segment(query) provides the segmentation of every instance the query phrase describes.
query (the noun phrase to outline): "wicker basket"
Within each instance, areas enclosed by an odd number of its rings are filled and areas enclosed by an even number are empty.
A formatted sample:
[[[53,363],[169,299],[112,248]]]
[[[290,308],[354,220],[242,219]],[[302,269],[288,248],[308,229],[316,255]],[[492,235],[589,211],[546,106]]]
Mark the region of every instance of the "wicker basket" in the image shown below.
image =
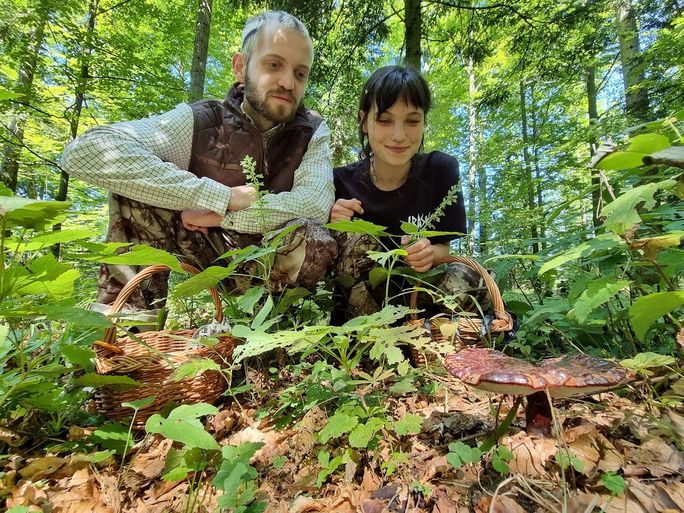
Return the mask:
[[[484,346],[486,334],[497,336],[501,333],[510,332],[513,328],[513,318],[506,311],[502,296],[496,283],[484,267],[470,258],[455,256],[451,256],[434,261],[436,266],[445,263],[460,263],[473,269],[480,274],[486,286],[491,300],[494,318],[487,324],[482,318],[474,316],[442,317],[435,317],[431,319],[418,318],[416,314],[411,314],[407,324],[422,326],[435,343],[451,342],[456,352],[467,346]],[[433,353],[424,353],[411,346],[410,350],[412,361],[415,366],[423,366],[437,361],[437,355]],[[447,337],[442,333],[441,326],[446,323],[459,323],[455,335],[451,337]],[[417,308],[418,291],[414,290],[410,298],[410,305],[413,310]]]
[[[191,329],[152,331],[116,339],[116,327],[106,329],[103,341],[94,342],[97,373],[105,375],[126,375],[139,382],[142,386],[123,389],[108,386],[98,388],[95,395],[96,409],[114,421],[131,417],[134,411],[129,407],[123,407],[122,403],[155,396],[154,402],[140,409],[135,416],[134,428],[141,428],[150,416],[161,411],[168,403],[189,404],[200,402],[214,403],[226,389],[228,383],[219,371],[207,371],[193,378],[175,380],[170,377],[179,365],[197,358],[208,358],[223,366],[230,359],[237,340],[230,336],[219,336],[219,343],[211,348],[191,341],[195,331]],[[119,313],[136,287],[153,274],[170,270],[167,265],[153,265],[142,270],[122,289],[112,307],[111,314]],[[210,291],[216,312],[215,319],[220,323],[223,319],[222,307],[217,291],[211,287]],[[182,268],[193,274],[200,272],[189,264],[181,263]]]

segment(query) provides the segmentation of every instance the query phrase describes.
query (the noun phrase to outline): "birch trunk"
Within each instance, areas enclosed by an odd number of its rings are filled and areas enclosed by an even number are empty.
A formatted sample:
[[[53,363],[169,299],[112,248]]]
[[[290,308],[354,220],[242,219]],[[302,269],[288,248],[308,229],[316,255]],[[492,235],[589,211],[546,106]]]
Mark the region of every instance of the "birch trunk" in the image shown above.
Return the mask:
[[[643,57],[640,50],[639,35],[635,10],[631,0],[616,0],[616,20],[620,51],[620,59],[622,64],[623,78],[627,115],[631,122],[644,122],[650,119],[649,99],[647,90],[643,87],[644,75]]]
[[[476,181],[478,174],[478,136],[476,96],[477,90],[473,58],[469,56],[467,68],[469,79],[468,125],[469,129],[468,180],[469,189],[468,194],[468,211],[467,215],[468,225],[468,242],[467,251],[469,255],[474,255],[475,251],[476,233],[476,205],[478,196]],[[480,210],[482,206],[480,203]]]
[[[587,67],[586,79],[587,100],[590,132],[589,145],[590,157],[594,156],[597,143],[596,136],[593,129],[598,120],[597,97],[597,92],[595,78],[595,70],[594,66]],[[599,170],[594,167],[590,167],[592,191],[592,221],[595,230],[603,223],[599,216],[602,197]]]

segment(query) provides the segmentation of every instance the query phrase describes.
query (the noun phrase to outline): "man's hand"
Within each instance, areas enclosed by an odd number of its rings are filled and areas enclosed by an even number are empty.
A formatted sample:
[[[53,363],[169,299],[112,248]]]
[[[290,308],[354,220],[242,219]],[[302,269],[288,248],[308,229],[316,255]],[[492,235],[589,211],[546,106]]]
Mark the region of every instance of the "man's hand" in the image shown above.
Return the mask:
[[[199,231],[205,234],[209,233],[207,228],[220,226],[222,218],[220,215],[207,209],[188,209],[181,212],[181,219],[185,228],[191,231]]]
[[[351,220],[355,213],[362,214],[364,212],[360,200],[354,198],[350,199],[338,199],[333,206],[330,213],[330,222],[334,222],[342,220]]]
[[[245,209],[257,200],[256,191],[254,187],[247,185],[231,187],[231,195],[228,207],[228,211],[237,211]]]
[[[404,257],[406,263],[414,270],[418,272],[424,272],[429,270],[432,268],[435,258],[434,249],[431,243],[428,239],[422,238],[407,246],[410,241],[410,237],[406,235],[402,237],[401,243],[409,254]]]

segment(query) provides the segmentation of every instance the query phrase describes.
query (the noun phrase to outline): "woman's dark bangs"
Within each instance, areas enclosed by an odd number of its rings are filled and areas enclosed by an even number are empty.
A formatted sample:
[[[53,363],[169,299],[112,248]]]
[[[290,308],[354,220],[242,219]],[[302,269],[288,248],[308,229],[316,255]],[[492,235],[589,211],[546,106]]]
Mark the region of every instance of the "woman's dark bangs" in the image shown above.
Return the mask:
[[[371,98],[371,106],[374,99],[377,106],[377,111],[376,115],[380,115],[395,104],[398,100],[403,99],[407,104],[409,103],[418,108],[422,108],[426,114],[430,107],[430,102],[429,91],[417,73],[413,73],[400,69],[394,69],[378,82],[380,82],[377,89],[373,93],[374,98]]]

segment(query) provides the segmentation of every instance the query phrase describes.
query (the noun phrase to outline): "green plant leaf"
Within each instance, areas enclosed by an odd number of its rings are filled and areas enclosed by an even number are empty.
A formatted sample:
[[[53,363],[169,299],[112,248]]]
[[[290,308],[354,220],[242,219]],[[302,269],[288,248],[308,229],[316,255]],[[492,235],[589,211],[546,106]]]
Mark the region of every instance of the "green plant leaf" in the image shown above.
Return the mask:
[[[93,387],[95,388],[105,386],[111,386],[124,388],[129,387],[143,386],[141,383],[127,376],[104,375],[93,373],[88,373],[78,378],[76,382],[82,386],[87,387]]]
[[[646,372],[650,369],[675,364],[675,359],[671,356],[659,354],[651,352],[642,352],[644,353],[639,353],[632,358],[622,360],[620,364],[630,370],[647,375],[651,375],[653,372]]]
[[[601,480],[604,486],[610,491],[612,495],[620,495],[625,493],[625,481],[623,477],[618,475],[613,472],[606,472],[601,476]]]
[[[303,287],[297,287],[293,288],[288,288],[285,292],[281,299],[277,301],[276,313],[280,314],[284,314],[290,306],[300,300],[310,296],[311,292],[307,289]]]
[[[42,228],[56,223],[64,219],[66,209],[71,205],[67,202],[47,201],[29,199],[16,196],[0,196],[0,220],[6,223],[7,228],[14,226],[22,226],[28,228]]]
[[[150,433],[159,433],[167,438],[184,444],[190,447],[211,450],[220,450],[221,448],[216,441],[204,428],[199,418],[203,416],[218,413],[218,408],[203,402],[191,405],[184,405],[174,408],[166,419],[158,414],[153,415],[146,421],[145,430]]]
[[[418,232],[419,228],[416,224],[407,222],[402,222],[400,226],[401,230],[406,234],[413,234],[417,232]]]
[[[404,395],[409,394],[417,390],[410,379],[403,379],[390,387],[389,391],[393,394],[400,395]]]
[[[402,436],[410,434],[416,434],[420,433],[421,429],[424,419],[422,416],[414,414],[407,414],[405,417],[398,421],[394,422],[393,426],[395,431],[398,435]]]
[[[677,181],[670,179],[634,187],[626,192],[604,207],[601,212],[601,216],[606,216],[604,223],[605,227],[610,230],[619,235],[623,234],[628,230],[632,229],[635,225],[641,223],[642,219],[636,209],[639,205],[643,204],[643,209],[650,210],[655,207],[656,203],[654,196],[659,190],[667,188],[674,188]]]
[[[324,444],[331,440],[339,437],[355,428],[359,422],[358,416],[348,414],[341,412],[336,412],[333,416],[329,418],[327,423],[318,435],[320,441]]]
[[[11,91],[3,87],[0,87],[0,101],[12,100],[20,98],[25,95]],[[17,508],[15,507],[9,511],[13,511]],[[24,510],[27,511],[27,509]]]
[[[19,252],[33,251],[59,243],[66,243],[98,236],[98,232],[94,230],[78,229],[71,229],[67,230],[62,230],[46,233],[44,233],[34,237],[24,244],[18,247]]]
[[[89,438],[94,442],[106,449],[114,450],[118,454],[122,454],[129,448],[133,446],[134,442],[133,437],[129,435],[129,427],[119,422],[107,422],[95,430]]]
[[[385,282],[389,274],[389,272],[386,268],[382,267],[375,267],[370,270],[368,277],[372,288],[376,288],[381,284]]]
[[[265,304],[254,318],[250,326],[252,330],[259,331],[266,331],[261,329],[265,322],[268,316],[273,309],[274,303],[272,296],[269,295],[266,300]]]
[[[69,344],[64,344],[60,346],[60,351],[69,362],[76,364],[85,369],[93,369],[92,361],[96,355],[94,351],[88,347]]]
[[[630,322],[635,333],[639,340],[643,341],[648,331],[655,321],[684,304],[684,291],[669,291],[667,292],[660,292],[640,297],[634,302],[629,311]]]
[[[380,428],[385,424],[385,420],[375,417],[371,417],[366,423],[357,425],[352,431],[349,436],[349,442],[351,447],[360,448],[366,448],[370,442],[370,441]]]
[[[176,369],[172,375],[172,380],[177,381],[188,378],[193,378],[209,370],[220,371],[220,365],[214,361],[208,358],[196,358],[184,363]]]
[[[385,236],[389,235],[385,231],[387,228],[361,219],[355,219],[350,221],[338,221],[324,225],[327,228],[337,231],[364,234],[375,236]]]
[[[177,258],[171,254],[163,250],[144,245],[136,245],[132,247],[131,251],[118,255],[97,257],[96,261],[108,264],[139,265],[148,265],[161,264],[166,265],[173,270],[184,273]]]
[[[172,292],[171,296],[175,298],[190,297],[217,285],[222,280],[232,275],[235,268],[231,265],[227,267],[215,266],[211,266],[201,271],[199,274],[192,276],[176,286]]]
[[[150,396],[138,400],[126,402],[121,403],[123,407],[127,407],[137,411],[138,410],[150,405],[156,400],[156,396]]]
[[[568,250],[554,257],[543,264],[538,273],[540,276],[551,270],[555,269],[572,260],[588,257],[595,252],[613,250],[620,247],[624,247],[625,243],[621,238],[614,234],[603,234]]]
[[[238,300],[238,307],[243,311],[253,316],[254,312],[254,307],[259,300],[263,295],[265,291],[265,287],[261,286],[259,287],[252,287],[246,291],[244,295]]]
[[[616,294],[630,285],[630,281],[626,280],[615,280],[611,278],[602,278],[589,282],[586,289],[577,299],[572,310],[568,313],[568,317],[575,318],[579,323],[584,323],[592,312],[597,308],[613,298]]]
[[[66,302],[64,303],[53,303],[39,306],[35,311],[52,320],[64,322],[72,322],[83,328],[92,328],[105,329],[112,326],[111,321],[101,313],[77,307]]]
[[[596,167],[600,169],[609,170],[631,169],[643,165],[643,158],[645,154],[636,152],[626,151],[617,151],[608,155],[600,161]]]
[[[669,139],[663,135],[651,133],[644,134],[640,134],[629,140],[629,145],[627,149],[628,152],[635,152],[645,154],[649,154],[657,152],[671,146]]]

